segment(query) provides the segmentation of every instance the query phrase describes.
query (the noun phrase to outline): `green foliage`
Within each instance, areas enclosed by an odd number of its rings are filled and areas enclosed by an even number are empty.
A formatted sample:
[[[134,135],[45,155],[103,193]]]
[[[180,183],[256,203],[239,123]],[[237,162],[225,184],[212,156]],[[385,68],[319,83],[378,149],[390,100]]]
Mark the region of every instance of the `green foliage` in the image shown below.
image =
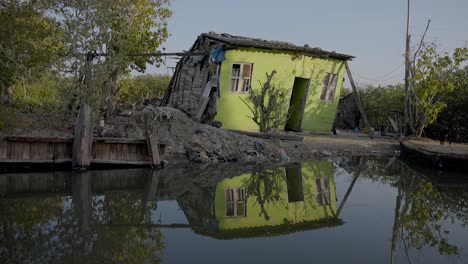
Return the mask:
[[[48,73],[34,80],[26,82],[27,81],[18,82],[13,96],[15,107],[22,112],[48,112],[57,111],[64,107],[65,107],[66,97],[67,91],[64,91],[62,87],[66,87],[70,80],[51,73]]]
[[[468,66],[463,67],[465,68],[459,70],[454,73],[454,87],[453,91],[446,91],[440,96],[442,97],[441,101],[445,102],[446,106],[438,115],[438,119],[447,123],[451,130],[451,135],[452,141],[464,142],[468,142],[468,70]],[[440,131],[440,127],[438,123],[431,125],[425,130],[425,135],[435,138],[439,138]]]
[[[75,82],[71,87],[78,99],[76,103],[85,102],[94,108],[106,113],[107,116],[112,112],[116,97],[123,86],[119,86],[117,82],[120,75],[129,73],[131,70],[144,71],[147,63],[156,64],[161,63],[161,57],[126,56],[130,53],[155,52],[168,37],[167,20],[173,13],[168,9],[170,0],[131,0],[64,0],[56,3],[53,8],[53,14],[61,18],[61,28],[64,33],[64,40],[67,46],[68,52],[66,57],[67,65],[66,71],[74,75]]]
[[[253,89],[249,89],[249,94],[246,100],[241,98],[242,102],[248,107],[252,114],[251,118],[259,127],[260,132],[270,132],[285,124],[289,117],[289,111],[284,109],[288,109],[287,104],[287,92],[278,85],[272,85],[271,82],[277,70],[273,70],[271,74],[266,73],[267,79],[265,83],[261,87],[260,91],[254,91]]]
[[[122,87],[118,95],[118,104],[129,104],[141,102],[145,99],[156,98],[162,98],[170,82],[171,76],[167,75],[153,75],[148,74],[144,75],[140,75],[132,78],[128,78],[120,80],[118,85]]]
[[[426,126],[436,121],[438,114],[446,107],[447,103],[444,99],[444,94],[449,94],[454,90],[457,80],[457,75],[463,62],[468,61],[468,48],[456,48],[452,54],[438,52],[436,45],[433,43],[423,43],[419,53],[415,54],[411,69],[411,90],[409,96],[410,100],[409,109],[409,124],[411,129],[417,136],[421,136],[423,131]]]
[[[8,128],[14,125],[15,121],[15,108],[14,110],[11,106],[4,104],[0,104],[0,131],[6,128]]]
[[[351,94],[352,90],[351,92],[351,89],[344,87],[343,86],[340,90],[340,97],[343,97],[348,95]]]
[[[80,201],[77,197],[52,197],[46,198],[0,199],[0,254],[0,262],[5,263],[156,263],[161,263],[161,253],[165,246],[161,231],[152,225],[151,217],[157,206],[156,202],[142,202],[140,194],[106,194],[105,198],[94,196]],[[83,201],[89,201],[89,206],[83,206]]]
[[[0,88],[5,100],[10,101],[10,97],[13,93],[15,85],[21,79],[30,79],[41,75],[52,67],[58,60],[57,54],[63,50],[64,46],[61,40],[62,35],[55,20],[45,16],[36,3],[25,1],[13,0],[0,2]]]
[[[388,122],[388,118],[390,115],[390,111],[398,111],[403,112],[403,108],[404,94],[403,86],[399,84],[400,85],[390,85],[382,87],[380,86],[376,87],[372,86],[368,86],[360,92],[363,105],[370,125],[378,128],[382,125]]]

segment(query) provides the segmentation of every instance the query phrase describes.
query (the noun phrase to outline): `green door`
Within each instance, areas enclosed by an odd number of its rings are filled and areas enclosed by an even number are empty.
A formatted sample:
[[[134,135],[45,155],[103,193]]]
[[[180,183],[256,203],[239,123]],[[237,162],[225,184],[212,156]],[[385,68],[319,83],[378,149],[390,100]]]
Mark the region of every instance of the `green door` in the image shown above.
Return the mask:
[[[303,114],[307,95],[309,83],[309,79],[302,78],[296,77],[294,81],[293,88],[291,96],[289,111],[290,111],[290,117],[286,123],[285,130],[295,131],[299,132],[301,129]]]

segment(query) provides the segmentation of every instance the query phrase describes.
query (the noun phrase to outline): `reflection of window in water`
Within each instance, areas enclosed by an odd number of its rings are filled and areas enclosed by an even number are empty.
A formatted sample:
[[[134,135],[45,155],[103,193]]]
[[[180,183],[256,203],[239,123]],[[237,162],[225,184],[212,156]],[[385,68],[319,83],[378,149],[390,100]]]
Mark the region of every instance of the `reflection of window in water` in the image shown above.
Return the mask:
[[[228,188],[226,189],[225,190],[225,199],[226,211],[225,213],[227,217],[245,217],[246,215],[246,208],[245,189],[243,188]]]
[[[329,205],[331,204],[330,193],[330,189],[329,178],[327,177],[316,178],[317,194],[317,201],[319,205]]]

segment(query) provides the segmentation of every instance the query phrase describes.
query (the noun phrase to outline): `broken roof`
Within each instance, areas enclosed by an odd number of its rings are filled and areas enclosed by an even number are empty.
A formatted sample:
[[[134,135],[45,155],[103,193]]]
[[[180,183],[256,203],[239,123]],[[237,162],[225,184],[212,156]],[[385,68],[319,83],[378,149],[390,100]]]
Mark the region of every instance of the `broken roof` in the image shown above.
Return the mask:
[[[322,49],[317,47],[313,48],[309,47],[307,44],[303,46],[298,46],[288,42],[281,41],[277,41],[265,40],[257,38],[252,38],[232,35],[224,33],[220,34],[213,32],[204,33],[200,36],[215,40],[232,46],[241,47],[254,47],[259,48],[281,50],[302,52],[312,56],[319,57],[327,57],[340,59],[345,60],[350,60],[356,57],[353,56],[339,53],[322,50]]]

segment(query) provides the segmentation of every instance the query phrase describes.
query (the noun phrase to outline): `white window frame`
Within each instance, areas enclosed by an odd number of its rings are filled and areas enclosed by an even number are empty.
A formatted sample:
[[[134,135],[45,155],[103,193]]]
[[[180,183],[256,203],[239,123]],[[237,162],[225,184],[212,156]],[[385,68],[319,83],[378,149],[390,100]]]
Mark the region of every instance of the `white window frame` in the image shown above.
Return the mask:
[[[234,218],[246,217],[247,212],[247,208],[246,195],[245,188],[241,187],[242,188],[234,187],[229,187],[225,188],[225,217]],[[237,214],[238,210],[237,210],[239,205],[241,205],[242,204],[244,208],[244,212],[241,216]],[[233,205],[233,215],[228,215],[228,205],[232,205],[231,204]],[[234,198],[232,201],[228,201],[228,197],[227,192],[231,192],[234,194],[233,197]]]
[[[338,74],[330,73],[326,73],[326,74],[323,79],[322,84],[322,89],[321,93],[320,98],[322,102],[334,102],[335,95],[338,79]],[[324,94],[325,91],[325,96]]]
[[[253,63],[243,62],[233,62],[231,66],[230,85],[229,91],[232,93],[248,93],[251,88],[252,75],[253,69]],[[243,73],[244,65],[250,65],[250,76],[243,76]],[[234,70],[234,65],[240,65],[239,72],[239,76],[233,76]],[[235,81],[235,89],[233,86],[233,81]],[[245,82],[247,82],[247,84],[245,87]]]

